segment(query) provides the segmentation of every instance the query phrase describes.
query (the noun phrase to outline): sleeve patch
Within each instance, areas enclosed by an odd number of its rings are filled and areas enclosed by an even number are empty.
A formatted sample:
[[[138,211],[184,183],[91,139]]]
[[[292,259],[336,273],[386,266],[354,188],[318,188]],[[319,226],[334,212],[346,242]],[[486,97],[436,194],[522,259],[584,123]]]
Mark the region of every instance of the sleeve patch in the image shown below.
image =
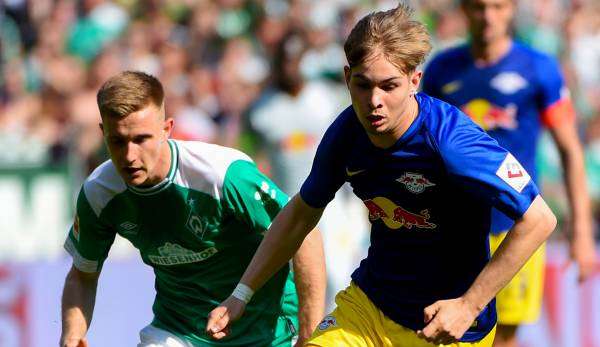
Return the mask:
[[[563,97],[557,101],[553,104],[547,107],[541,114],[541,119],[543,123],[547,128],[551,128],[559,126],[565,123],[575,121],[575,110],[569,97]]]
[[[527,172],[518,161],[511,153],[508,153],[506,157],[498,169],[496,175],[518,192],[521,193],[524,188],[529,182],[531,178]]]

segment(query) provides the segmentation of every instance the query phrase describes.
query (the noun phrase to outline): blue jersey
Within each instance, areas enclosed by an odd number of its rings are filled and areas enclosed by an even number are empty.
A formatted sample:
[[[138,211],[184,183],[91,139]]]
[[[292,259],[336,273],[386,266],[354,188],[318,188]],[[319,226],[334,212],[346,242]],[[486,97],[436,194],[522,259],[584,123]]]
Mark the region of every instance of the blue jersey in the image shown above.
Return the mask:
[[[493,205],[516,220],[523,215],[538,193],[536,186],[514,157],[455,107],[423,94],[417,94],[419,114],[406,132],[392,147],[385,149],[374,147],[360,123],[352,107],[348,107],[330,126],[320,143],[311,172],[300,191],[302,200],[317,209],[325,206],[344,182],[350,182],[354,192],[366,205],[371,223],[371,243],[367,256],[353,274],[352,279],[384,314],[403,326],[416,330],[424,327],[424,308],[438,300],[456,298],[464,294],[489,260],[489,243],[490,211]],[[491,301],[460,341],[477,341],[484,337],[493,327],[496,321],[495,301]]]
[[[542,126],[553,127],[574,119],[574,113],[557,62],[552,58],[514,42],[509,52],[495,64],[482,67],[475,64],[468,46],[464,45],[445,51],[433,59],[426,69],[423,79],[423,92],[457,106],[515,156],[536,181],[535,158],[538,140]],[[508,230],[514,222],[498,210],[493,210],[491,232],[496,233]]]

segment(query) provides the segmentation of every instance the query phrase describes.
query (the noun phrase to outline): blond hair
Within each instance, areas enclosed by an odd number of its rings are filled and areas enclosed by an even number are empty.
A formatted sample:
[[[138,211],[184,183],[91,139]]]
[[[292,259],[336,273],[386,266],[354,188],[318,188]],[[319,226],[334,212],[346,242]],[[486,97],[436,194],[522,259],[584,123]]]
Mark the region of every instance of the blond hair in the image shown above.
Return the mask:
[[[109,117],[122,118],[140,110],[151,104],[161,107],[164,99],[164,91],[162,85],[158,79],[148,74],[138,71],[124,71],[110,78],[102,85],[97,94],[97,102],[100,112],[102,118]]]
[[[373,12],[361,19],[353,28],[344,45],[344,49],[350,68],[359,65],[372,58],[375,53],[382,53],[387,60],[405,73],[413,71],[422,63],[431,49],[430,37],[428,31],[422,23],[412,19],[413,11],[407,4],[399,4],[396,8],[386,11]]]

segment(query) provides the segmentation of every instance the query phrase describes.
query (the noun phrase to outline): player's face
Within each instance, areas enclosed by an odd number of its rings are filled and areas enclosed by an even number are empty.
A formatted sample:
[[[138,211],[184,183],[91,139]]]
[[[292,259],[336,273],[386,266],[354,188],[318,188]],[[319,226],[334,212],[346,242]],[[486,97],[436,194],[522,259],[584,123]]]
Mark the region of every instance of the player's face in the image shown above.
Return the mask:
[[[463,2],[462,7],[468,21],[469,26],[469,30],[474,40],[488,43],[498,39],[506,37],[509,33],[511,22],[514,15],[515,7],[514,0],[468,0]]]
[[[352,68],[346,67],[345,72],[346,82],[351,96],[353,107],[361,124],[370,136],[390,136],[395,139],[399,138],[399,131],[402,127],[403,118],[410,112],[411,102],[416,105],[412,96],[418,87],[422,72],[418,71],[406,74],[388,60],[383,54],[376,53],[362,64]]]
[[[150,105],[121,119],[106,117],[100,125],[112,161],[120,175],[127,184],[134,186],[151,186],[158,183],[164,179],[168,173],[170,162],[170,149],[167,141],[173,126],[173,118],[165,119],[164,107],[159,107],[151,103]]]

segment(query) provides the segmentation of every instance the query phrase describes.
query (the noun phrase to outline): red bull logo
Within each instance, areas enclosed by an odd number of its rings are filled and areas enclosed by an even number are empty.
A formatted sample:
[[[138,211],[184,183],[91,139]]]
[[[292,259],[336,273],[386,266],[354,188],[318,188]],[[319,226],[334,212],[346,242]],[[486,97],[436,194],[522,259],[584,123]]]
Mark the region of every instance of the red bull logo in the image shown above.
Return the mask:
[[[498,128],[513,129],[517,128],[518,124],[516,118],[517,110],[517,106],[513,104],[509,104],[504,108],[495,105],[484,99],[479,98],[470,101],[461,107],[462,111],[466,113],[473,121],[486,131]]]
[[[421,229],[432,229],[437,227],[436,224],[428,222],[430,216],[427,209],[423,210],[418,214],[410,212],[394,203],[390,200],[384,197],[377,197],[372,199],[363,201],[369,211],[369,219],[373,222],[377,220],[382,220],[386,226],[392,229],[398,229],[404,227],[410,229],[414,227]]]
[[[418,194],[422,193],[426,188],[431,187],[436,185],[430,181],[421,174],[415,173],[406,172],[399,178],[396,181],[403,184],[409,191],[413,193]]]

